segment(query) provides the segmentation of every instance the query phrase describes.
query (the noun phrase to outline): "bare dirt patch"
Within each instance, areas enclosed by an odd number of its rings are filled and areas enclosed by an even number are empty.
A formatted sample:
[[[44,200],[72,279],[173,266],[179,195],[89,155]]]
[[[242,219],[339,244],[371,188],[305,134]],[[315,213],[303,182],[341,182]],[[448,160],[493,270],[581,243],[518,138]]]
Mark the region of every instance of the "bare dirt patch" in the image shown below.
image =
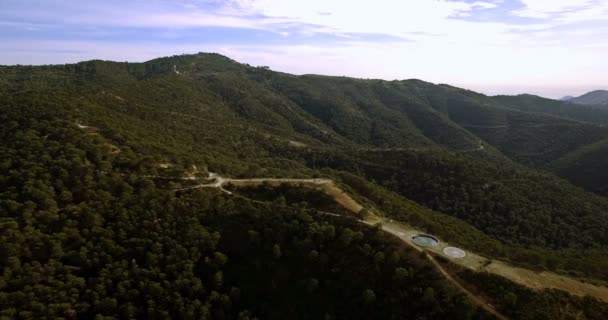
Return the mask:
[[[519,267],[511,266],[503,262],[487,258],[468,251],[463,258],[454,258],[444,253],[444,249],[451,246],[443,240],[437,246],[425,247],[424,248],[416,246],[411,240],[412,236],[423,232],[403,223],[383,221],[382,226],[383,230],[397,236],[407,243],[422,250],[428,251],[445,258],[453,263],[477,272],[489,272],[506,278],[518,284],[535,290],[550,289],[558,289],[577,296],[583,296],[588,295],[596,298],[604,302],[608,302],[608,287],[586,283],[576,279],[550,272],[545,271],[539,272]]]
[[[545,271],[537,272],[527,269],[511,266],[499,261],[493,261],[488,265],[482,268],[478,271],[487,271],[504,277],[522,285],[538,290],[549,288],[559,289],[570,293],[574,295],[581,296],[587,295],[595,297],[602,301],[608,303],[608,288],[605,287],[579,281],[568,277]]]

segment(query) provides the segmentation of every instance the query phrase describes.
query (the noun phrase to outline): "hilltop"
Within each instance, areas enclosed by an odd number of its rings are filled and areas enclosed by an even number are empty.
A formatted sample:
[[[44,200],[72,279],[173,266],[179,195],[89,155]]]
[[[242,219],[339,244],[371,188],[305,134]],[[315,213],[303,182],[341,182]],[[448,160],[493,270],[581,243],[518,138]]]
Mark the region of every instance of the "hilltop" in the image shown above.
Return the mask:
[[[571,97],[568,101],[576,104],[593,106],[600,107],[604,107],[608,106],[608,90],[596,90],[587,93],[578,97]]]

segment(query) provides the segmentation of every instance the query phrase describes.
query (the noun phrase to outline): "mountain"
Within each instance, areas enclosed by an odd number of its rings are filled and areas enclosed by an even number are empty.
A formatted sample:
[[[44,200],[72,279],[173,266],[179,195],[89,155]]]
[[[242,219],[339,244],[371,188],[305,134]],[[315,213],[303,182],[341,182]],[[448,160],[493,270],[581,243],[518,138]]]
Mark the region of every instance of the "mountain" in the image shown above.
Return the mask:
[[[218,54],[200,54],[160,58],[139,64],[96,60],[66,65],[0,67],[0,155],[0,231],[0,266],[5,274],[0,284],[0,309],[4,317],[42,317],[209,318],[444,318],[491,319],[488,302],[510,316],[521,318],[534,312],[602,319],[606,304],[592,298],[573,297],[562,291],[542,291],[486,273],[483,265],[462,271],[443,256],[404,247],[403,239],[349,217],[319,189],[306,190],[305,183],[287,183],[287,178],[331,182],[364,208],[356,216],[372,215],[400,221],[475,253],[539,274],[543,270],[602,286],[608,279],[608,199],[578,187],[586,186],[570,168],[569,156],[601,157],[594,149],[608,139],[607,112],[534,96],[492,97],[443,84],[438,85],[418,80],[388,81],[314,75],[297,76],[242,64]],[[215,186],[217,177],[286,182],[282,187],[264,183],[259,190],[242,191],[200,187]],[[457,273],[469,290],[447,285],[440,271]],[[547,281],[541,288],[556,288]],[[344,202],[339,191],[334,200]]]
[[[597,106],[604,107],[608,106],[608,91],[604,90],[596,90],[585,94],[578,97],[573,98],[569,100],[570,102],[582,105]]]
[[[548,164],[548,168],[559,175],[586,189],[599,194],[608,194],[608,176],[604,170],[605,160],[608,156],[608,140],[602,140],[581,148],[562,157]]]
[[[559,99],[561,101],[568,101],[574,98],[573,96],[568,95],[566,96],[565,96]]]
[[[532,153],[536,167],[548,170],[587,190],[604,195],[608,194],[608,178],[602,168],[605,159],[606,139],[594,140],[594,142],[580,144],[576,143],[573,147],[560,153]],[[530,95],[521,95],[517,96],[500,96],[494,97],[502,106],[523,111],[557,116],[555,124],[565,121],[575,121],[579,123],[580,128],[571,133],[551,131],[550,135],[556,135],[552,138],[547,136],[543,138],[541,142],[559,141],[558,146],[579,134],[587,139],[594,136],[593,130],[602,131],[606,128],[608,116],[607,110],[593,106],[576,105],[569,102],[557,101]],[[529,141],[522,145],[529,146],[534,144]],[[525,161],[531,163],[529,159],[519,158]],[[535,139],[540,135],[535,135],[533,141],[539,141]],[[595,137],[602,137],[601,132]],[[514,159],[518,158],[516,154]]]
[[[514,109],[530,113],[538,113],[547,114],[567,119],[574,120],[585,123],[591,123],[600,125],[604,125],[608,124],[608,111],[589,106],[575,105],[569,102],[554,100],[533,95],[523,94],[515,96],[499,96],[493,97],[494,101],[507,108]]]

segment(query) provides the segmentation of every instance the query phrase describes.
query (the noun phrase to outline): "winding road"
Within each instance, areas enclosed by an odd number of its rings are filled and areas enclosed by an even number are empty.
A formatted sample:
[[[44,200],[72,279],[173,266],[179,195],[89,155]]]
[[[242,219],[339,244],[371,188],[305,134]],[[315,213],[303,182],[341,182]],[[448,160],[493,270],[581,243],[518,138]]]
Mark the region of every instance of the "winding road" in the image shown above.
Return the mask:
[[[446,271],[433,257],[430,253],[436,254],[445,258],[456,264],[477,272],[489,272],[506,278],[520,285],[536,290],[549,289],[558,289],[577,296],[589,295],[608,303],[608,291],[607,287],[579,281],[569,277],[545,271],[537,272],[519,267],[511,266],[499,261],[489,259],[468,251],[466,257],[458,259],[446,255],[442,249],[450,245],[444,241],[434,247],[419,247],[411,240],[413,236],[425,232],[416,229],[404,223],[381,218],[376,214],[371,212],[366,218],[360,222],[371,226],[380,223],[382,230],[397,237],[410,246],[421,252],[425,252],[426,257],[445,278],[472,299],[478,306],[491,313],[501,320],[507,318],[490,306],[484,298],[476,295],[465,288]],[[299,187],[312,188],[322,191],[331,197],[339,204],[356,215],[365,208],[343,190],[332,179],[263,178],[241,179],[226,178],[214,173],[209,173],[208,179],[213,182],[173,190],[180,191],[207,188],[216,188],[227,194],[232,195],[232,193],[223,187],[227,184],[237,187],[252,186],[267,184],[275,186],[285,183],[289,183]],[[479,148],[483,149],[481,143]]]

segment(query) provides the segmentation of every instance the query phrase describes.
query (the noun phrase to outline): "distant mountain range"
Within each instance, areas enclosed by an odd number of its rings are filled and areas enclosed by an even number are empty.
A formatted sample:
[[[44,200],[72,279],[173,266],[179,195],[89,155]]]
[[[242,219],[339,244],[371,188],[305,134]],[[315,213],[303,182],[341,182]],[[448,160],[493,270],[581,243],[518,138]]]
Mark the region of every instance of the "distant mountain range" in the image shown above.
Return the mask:
[[[608,90],[596,90],[585,94],[578,97],[566,96],[560,100],[571,102],[577,104],[593,106],[604,106],[608,107]]]

